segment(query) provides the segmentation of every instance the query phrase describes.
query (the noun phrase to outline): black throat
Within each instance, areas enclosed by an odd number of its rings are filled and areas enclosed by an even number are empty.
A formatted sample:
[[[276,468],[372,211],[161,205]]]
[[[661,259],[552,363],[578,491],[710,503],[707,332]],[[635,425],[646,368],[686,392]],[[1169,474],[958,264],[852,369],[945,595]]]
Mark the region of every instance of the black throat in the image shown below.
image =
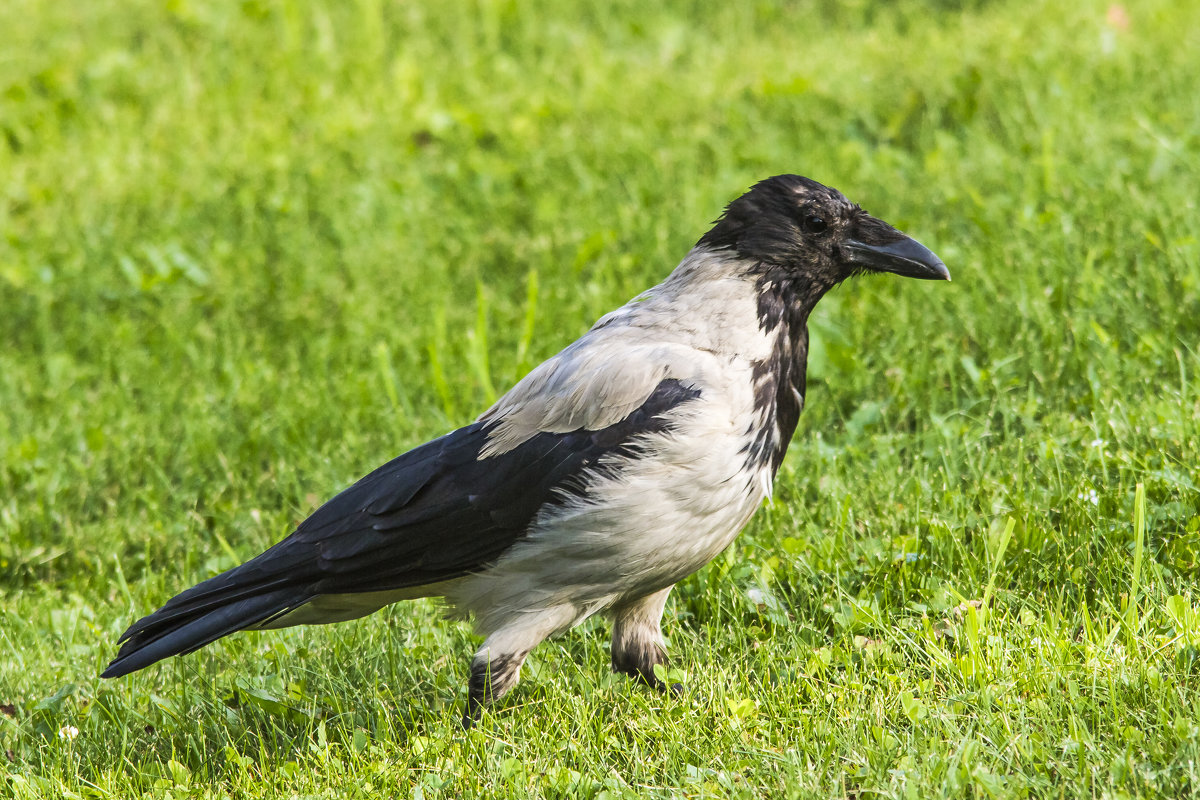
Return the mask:
[[[754,460],[770,464],[772,475],[776,473],[785,455],[803,407],[806,389],[806,366],[808,347],[807,320],[817,301],[829,288],[795,280],[777,270],[766,269],[757,278],[758,300],[757,310],[760,329],[774,340],[772,351],[766,359],[755,362],[753,372],[756,418],[760,424],[749,450]]]

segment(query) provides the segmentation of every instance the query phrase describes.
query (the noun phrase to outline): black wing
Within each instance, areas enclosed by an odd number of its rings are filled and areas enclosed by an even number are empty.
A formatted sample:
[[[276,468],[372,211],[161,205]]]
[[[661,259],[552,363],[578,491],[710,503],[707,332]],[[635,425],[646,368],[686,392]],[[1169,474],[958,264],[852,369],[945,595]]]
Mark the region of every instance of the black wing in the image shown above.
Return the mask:
[[[122,636],[123,647],[102,676],[115,678],[169,656],[193,651],[229,633],[255,626],[287,613],[322,595],[396,590],[449,580],[488,567],[525,534],[536,513],[546,504],[558,504],[585,491],[585,474],[607,456],[634,455],[640,437],[670,430],[669,411],[699,395],[699,390],[672,379],[662,381],[644,404],[620,422],[600,430],[537,434],[506,453],[480,459],[493,423],[474,423],[408,452],[383,465],[320,507],[289,536],[252,560],[182,592],[157,611],[133,624]]]

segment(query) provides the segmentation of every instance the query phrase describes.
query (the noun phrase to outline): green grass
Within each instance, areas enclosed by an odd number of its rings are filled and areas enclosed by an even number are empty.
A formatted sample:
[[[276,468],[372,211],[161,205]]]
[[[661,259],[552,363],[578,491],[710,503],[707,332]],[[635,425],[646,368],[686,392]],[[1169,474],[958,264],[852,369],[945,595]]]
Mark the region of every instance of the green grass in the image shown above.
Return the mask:
[[[1200,788],[1200,249],[1197,235],[1200,164],[1200,4],[1128,2],[1127,25],[1102,2],[494,2],[14,2],[0,5],[0,758],[0,796],[27,797],[1185,797]],[[665,698],[608,673],[605,625],[596,622],[536,650],[519,688],[468,735],[457,727],[472,635],[429,603],[406,604],[346,625],[240,636],[117,682],[97,679],[125,625],[182,588],[260,551],[336,490],[396,453],[473,418],[496,395],[610,309],[665,276],[726,202],[759,178],[796,171],[831,184],[935,249],[955,274],[949,286],[881,278],[847,284],[825,300],[815,317],[807,410],[770,504],[729,551],[676,589],[665,623],[687,696]]]

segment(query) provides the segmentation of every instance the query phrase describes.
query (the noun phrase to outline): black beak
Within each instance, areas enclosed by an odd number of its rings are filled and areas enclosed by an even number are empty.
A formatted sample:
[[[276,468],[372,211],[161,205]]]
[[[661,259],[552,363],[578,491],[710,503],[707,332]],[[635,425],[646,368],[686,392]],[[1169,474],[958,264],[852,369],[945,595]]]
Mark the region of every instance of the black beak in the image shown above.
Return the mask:
[[[894,273],[906,277],[934,280],[951,280],[948,269],[940,259],[930,250],[911,238],[905,237],[898,240],[882,244],[869,244],[853,239],[846,242],[844,246],[849,261],[856,266],[870,270]]]

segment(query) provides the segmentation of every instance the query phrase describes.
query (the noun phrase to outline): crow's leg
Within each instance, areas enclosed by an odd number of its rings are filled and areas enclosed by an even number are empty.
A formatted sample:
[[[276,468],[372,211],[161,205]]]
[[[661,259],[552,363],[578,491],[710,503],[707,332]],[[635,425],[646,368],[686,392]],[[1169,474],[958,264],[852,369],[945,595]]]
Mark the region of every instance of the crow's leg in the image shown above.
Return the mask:
[[[470,728],[480,717],[484,708],[498,700],[519,682],[521,668],[531,649],[548,637],[571,626],[578,614],[577,610],[569,606],[562,606],[551,609],[523,612],[519,618],[490,634],[476,653],[472,661],[468,686],[467,708],[462,720],[463,728]]]
[[[480,717],[484,708],[497,700],[517,684],[520,676],[520,669],[530,650],[524,649],[513,652],[497,653],[485,644],[476,654],[472,662],[468,688],[467,708],[462,720],[463,728],[470,728]]]
[[[667,663],[660,625],[666,601],[672,587],[668,587],[657,592],[617,606],[613,610],[612,652],[612,670],[637,678],[658,689],[664,690],[668,687],[654,673],[654,665]],[[677,692],[680,687],[670,687]]]

